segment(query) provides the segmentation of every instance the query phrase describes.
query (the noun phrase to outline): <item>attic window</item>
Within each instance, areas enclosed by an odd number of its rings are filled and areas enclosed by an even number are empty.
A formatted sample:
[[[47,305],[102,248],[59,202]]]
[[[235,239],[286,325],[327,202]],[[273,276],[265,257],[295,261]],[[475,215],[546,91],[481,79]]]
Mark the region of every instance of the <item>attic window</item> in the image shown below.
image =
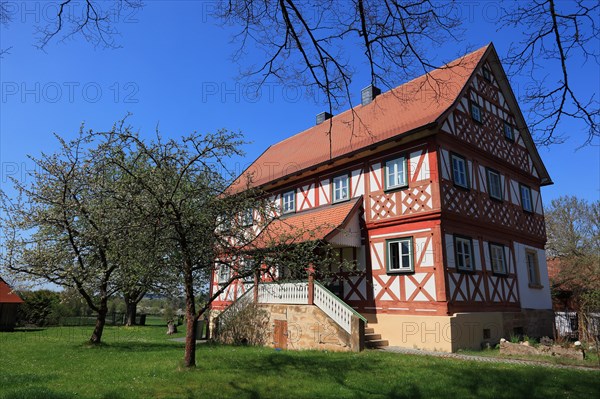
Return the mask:
[[[485,80],[489,82],[491,82],[491,74],[489,69],[485,67],[482,68],[482,73]]]
[[[505,121],[504,122],[504,128],[503,126],[504,134],[505,138],[510,141],[514,141],[514,135],[513,126],[509,123]]]
[[[470,109],[471,115],[473,120],[479,123],[483,123],[482,120],[482,114],[481,107],[472,101],[470,104]]]

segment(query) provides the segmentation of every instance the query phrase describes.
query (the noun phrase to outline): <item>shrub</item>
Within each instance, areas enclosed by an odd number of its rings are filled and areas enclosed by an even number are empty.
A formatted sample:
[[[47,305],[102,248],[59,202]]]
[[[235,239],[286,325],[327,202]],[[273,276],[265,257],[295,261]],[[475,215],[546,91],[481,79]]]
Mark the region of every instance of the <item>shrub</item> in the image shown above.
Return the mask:
[[[263,308],[253,303],[250,303],[243,306],[239,306],[227,309],[217,317],[214,337],[217,342],[238,345],[265,345],[267,341],[269,333],[268,327],[269,323],[269,313]]]
[[[18,315],[18,321],[19,325],[33,325],[42,327],[52,325],[57,325],[60,317],[60,294],[56,292],[48,290],[40,290],[36,291],[21,292],[20,295],[24,302],[19,308]]]

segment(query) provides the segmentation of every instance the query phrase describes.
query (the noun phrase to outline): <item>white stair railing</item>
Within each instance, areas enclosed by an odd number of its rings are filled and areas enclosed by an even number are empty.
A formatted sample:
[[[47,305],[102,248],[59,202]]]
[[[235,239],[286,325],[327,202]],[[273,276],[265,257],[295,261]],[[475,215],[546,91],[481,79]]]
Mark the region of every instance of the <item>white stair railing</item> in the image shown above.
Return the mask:
[[[308,282],[292,282],[290,283],[263,283],[258,285],[258,303],[279,304],[308,304]]]
[[[318,307],[348,333],[352,335],[352,317],[355,316],[366,322],[367,320],[355,310],[318,282],[314,280],[314,304]]]
[[[324,313],[334,321],[343,329],[350,334],[352,334],[352,320],[353,316],[361,318],[366,324],[367,320],[355,310],[339,298],[315,279],[313,291],[313,304],[320,308]],[[309,304],[309,282],[276,283],[262,283],[258,285],[258,303],[267,304]],[[250,288],[240,297],[227,308],[224,312],[240,309],[253,301],[254,296],[250,294],[254,289]]]

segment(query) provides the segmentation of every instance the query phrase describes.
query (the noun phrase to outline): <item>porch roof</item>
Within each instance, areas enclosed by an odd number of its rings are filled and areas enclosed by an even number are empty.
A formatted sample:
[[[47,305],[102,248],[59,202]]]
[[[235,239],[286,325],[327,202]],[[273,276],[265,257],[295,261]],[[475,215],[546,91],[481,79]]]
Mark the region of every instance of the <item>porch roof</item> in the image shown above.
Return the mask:
[[[8,285],[6,282],[4,282],[0,277],[0,303],[23,303],[24,301],[15,293],[13,291]]]
[[[359,216],[358,208],[362,202],[362,196],[348,201],[337,204],[323,206],[299,213],[284,216],[271,222],[267,227],[263,229],[256,239],[257,247],[275,246],[282,243],[291,244],[309,241],[323,240],[339,246],[359,247],[361,243]]]

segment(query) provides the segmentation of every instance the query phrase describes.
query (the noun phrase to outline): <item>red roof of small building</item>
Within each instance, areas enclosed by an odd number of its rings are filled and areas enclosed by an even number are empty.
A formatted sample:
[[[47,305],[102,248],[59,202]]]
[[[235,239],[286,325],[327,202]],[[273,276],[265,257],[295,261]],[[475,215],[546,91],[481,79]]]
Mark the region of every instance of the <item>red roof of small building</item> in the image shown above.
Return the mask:
[[[325,240],[340,231],[346,224],[356,209],[362,201],[362,197],[358,197],[350,201],[316,208],[286,217],[274,220],[257,236],[256,243],[256,247],[268,246],[272,244],[277,244],[286,243],[290,244],[309,241]]]
[[[422,128],[437,121],[456,101],[477,66],[490,46],[488,45],[376,97],[371,103],[363,106],[359,105],[317,125],[269,147],[230,187],[233,192],[241,191],[248,187],[247,176],[249,172],[252,176],[251,185],[256,187],[319,164],[329,161],[391,138]],[[329,135],[331,133],[331,150]]]
[[[0,303],[23,303],[24,301],[15,293],[14,292],[6,282],[0,278]]]

